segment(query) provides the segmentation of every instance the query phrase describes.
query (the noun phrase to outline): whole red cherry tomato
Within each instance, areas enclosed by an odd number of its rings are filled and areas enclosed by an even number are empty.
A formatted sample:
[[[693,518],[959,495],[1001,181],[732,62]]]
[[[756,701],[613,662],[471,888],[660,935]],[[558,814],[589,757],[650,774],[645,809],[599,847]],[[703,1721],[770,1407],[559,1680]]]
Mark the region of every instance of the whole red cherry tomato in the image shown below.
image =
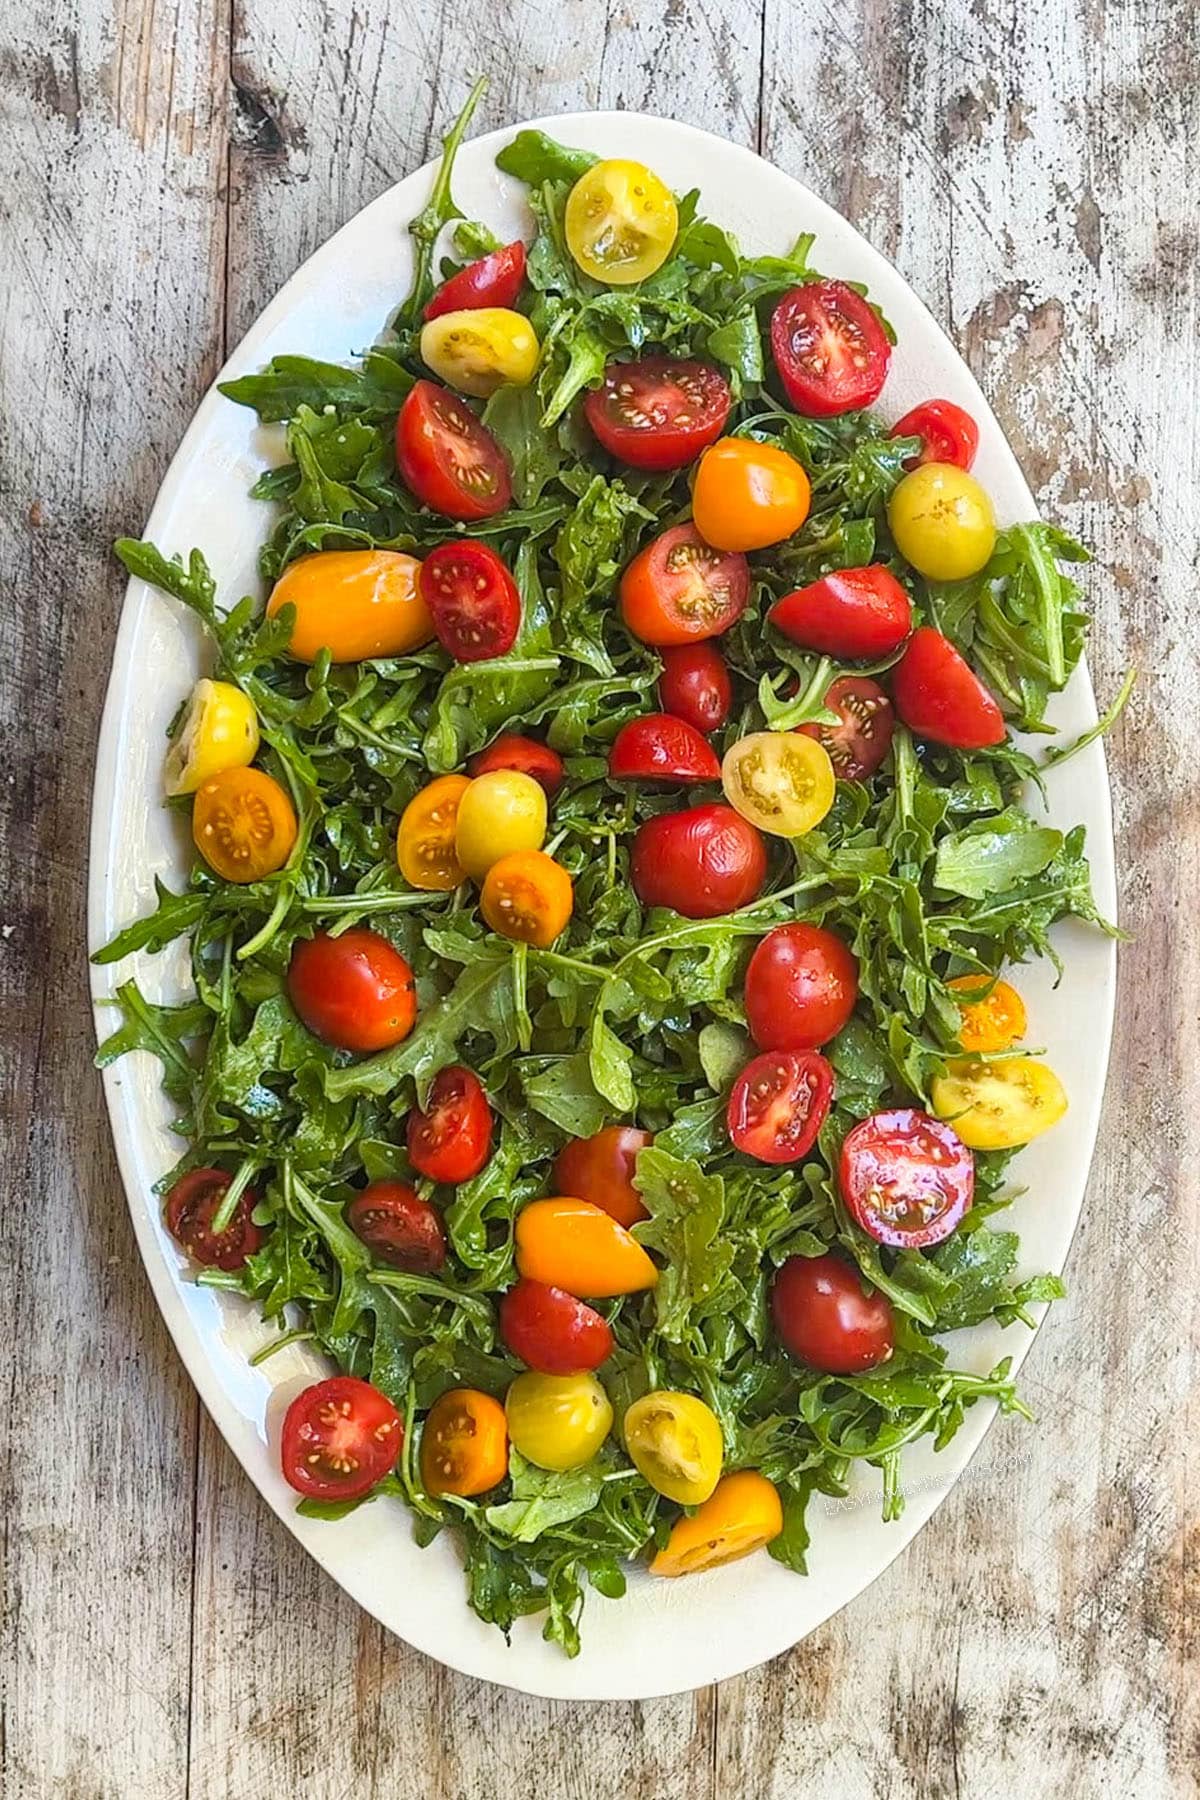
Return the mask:
[[[829,572],[807,586],[783,597],[769,611],[768,618],[787,638],[804,647],[841,659],[875,658],[888,655],[907,638],[912,622],[911,600],[901,585],[884,565]]]
[[[969,471],[975,459],[979,438],[978,427],[972,416],[951,401],[933,398],[913,408],[893,427],[889,435],[894,438],[919,436],[923,441],[919,455],[905,459],[903,466],[909,470],[929,461],[952,464]]]
[[[712,803],[653,817],[638,828],[631,854],[631,878],[635,893],[643,906],[665,906],[689,918],[711,918],[733,911],[758,897],[767,875],[767,854],[760,833],[729,805]]]
[[[732,406],[732,394],[724,377],[712,365],[654,354],[627,362],[609,363],[601,386],[585,395],[584,412],[594,436],[612,456],[636,468],[663,471],[684,466],[721,435]]]
[[[772,1317],[780,1340],[791,1354],[816,1369],[835,1374],[856,1374],[888,1360],[894,1348],[893,1310],[882,1292],[864,1293],[858,1270],[839,1254],[829,1254],[813,1258],[795,1255],[783,1263],[775,1278],[771,1297]]]
[[[714,637],[728,630],[744,612],[749,598],[749,565],[740,552],[721,552],[706,544],[693,524],[685,523],[669,528],[643,548],[627,567],[620,580],[620,602],[624,623],[634,636],[655,647],[678,645]]]
[[[214,1217],[231,1183],[231,1175],[218,1168],[199,1168],[187,1172],[174,1183],[167,1195],[165,1205],[165,1223],[174,1238],[192,1259],[203,1266],[232,1271],[242,1268],[248,1258],[260,1248],[265,1233],[250,1218],[258,1197],[250,1188],[242,1192],[229,1225],[221,1233],[214,1235],[211,1228]]]
[[[525,276],[526,252],[524,243],[517,240],[468,264],[446,280],[436,291],[424,309],[424,319],[429,320],[450,312],[483,308],[511,308],[518,297]]]
[[[802,734],[815,738],[826,749],[838,779],[865,781],[880,767],[891,745],[895,723],[892,703],[881,687],[868,677],[845,676],[834,680],[824,696],[824,707],[838,714],[840,723],[833,726],[810,723],[795,728]]]
[[[974,1158],[949,1124],[917,1109],[901,1109],[876,1113],[853,1128],[843,1142],[839,1168],[839,1186],[844,1203],[854,1219],[874,1240],[889,1246],[916,1249],[939,1243],[951,1234],[970,1205],[974,1188]]]
[[[664,670],[657,685],[662,709],[707,735],[724,724],[732,705],[732,683],[727,665],[719,650],[709,640],[675,646],[664,646],[660,652]]]
[[[474,521],[490,517],[504,510],[512,499],[511,476],[504,454],[490,432],[456,394],[425,379],[416,381],[401,407],[396,426],[396,462],[401,477],[419,501],[436,512],[457,520]]]
[[[783,296],[773,311],[770,330],[773,358],[788,399],[797,412],[812,417],[834,416],[871,405],[884,387],[892,349],[875,312],[864,298],[844,282],[823,280],[796,287]]]
[[[1006,734],[1004,718],[996,701],[950,641],[930,626],[922,626],[914,633],[902,657],[891,673],[892,696],[899,718],[919,737],[962,750],[980,749],[1002,742]]]
[[[437,546],[420,564],[419,587],[441,645],[458,663],[487,660],[506,654],[517,638],[521,619],[521,601],[513,576],[496,552],[485,544],[469,539]]]
[[[536,1372],[553,1375],[568,1375],[596,1369],[611,1353],[615,1339],[608,1323],[592,1306],[561,1289],[524,1277],[500,1299],[498,1314],[500,1336],[511,1353]]]
[[[447,1255],[446,1234],[441,1218],[429,1202],[420,1198],[411,1186],[401,1181],[381,1180],[372,1183],[349,1202],[344,1210],[347,1224],[380,1261],[412,1274],[433,1274],[443,1267]]]
[[[281,1444],[282,1471],[289,1484],[307,1498],[322,1500],[349,1500],[363,1497],[395,1466],[403,1441],[403,1425],[394,1404],[373,1385],[356,1377],[341,1375],[318,1382],[304,1390],[290,1405],[284,1419]]]
[[[365,927],[354,927],[334,938],[324,932],[295,944],[286,978],[290,1002],[308,1030],[327,1043],[346,1050],[368,1052],[386,1048],[403,1040],[411,1031],[417,1011],[413,972],[404,957],[381,935]]]
[[[519,734],[504,734],[472,759],[469,765],[471,775],[476,776],[500,770],[516,770],[539,782],[549,799],[553,799],[565,780],[565,770],[562,758],[549,746]]]
[[[633,1181],[638,1153],[653,1142],[652,1133],[634,1127],[610,1126],[589,1137],[570,1141],[559,1153],[554,1164],[554,1184],[557,1193],[586,1201],[599,1207],[626,1228],[650,1216]]]
[[[712,748],[698,730],[676,717],[664,713],[643,716],[629,721],[620,729],[610,749],[608,767],[609,776],[615,780],[643,780],[687,784],[719,781],[720,762]]]
[[[852,1014],[858,993],[858,962],[841,938],[818,925],[798,921],[772,929],[759,943],[746,970],[744,995],[748,1024],[754,1042],[763,1050],[810,1050],[826,1044],[842,1030]]]
[[[831,1104],[833,1093],[833,1070],[824,1057],[813,1051],[770,1051],[755,1057],[736,1078],[727,1105],[727,1126],[734,1146],[745,1153],[770,1164],[794,1163],[804,1157],[812,1147]]]
[[[478,1077],[466,1067],[455,1065],[442,1070],[434,1079],[425,1109],[416,1108],[408,1115],[407,1146],[410,1161],[420,1173],[435,1181],[452,1184],[464,1182],[478,1174],[490,1156],[493,1127],[493,1113]]]

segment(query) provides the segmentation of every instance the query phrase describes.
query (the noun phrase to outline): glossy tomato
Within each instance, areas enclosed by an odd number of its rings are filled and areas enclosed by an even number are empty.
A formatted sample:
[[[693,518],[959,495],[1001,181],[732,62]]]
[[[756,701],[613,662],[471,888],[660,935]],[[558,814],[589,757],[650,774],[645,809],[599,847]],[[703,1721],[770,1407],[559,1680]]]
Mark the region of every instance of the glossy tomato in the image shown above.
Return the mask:
[[[586,1299],[611,1297],[655,1286],[659,1271],[643,1247],[607,1211],[574,1196],[554,1196],[528,1203],[518,1214],[515,1227],[516,1265],[521,1275]]]
[[[347,1203],[344,1217],[352,1230],[380,1261],[411,1274],[434,1274],[444,1266],[447,1250],[445,1229],[436,1210],[407,1183],[382,1179],[371,1184]]]
[[[601,387],[586,394],[584,412],[591,430],[605,450],[617,459],[640,469],[663,471],[683,467],[720,436],[732,406],[732,395],[725,379],[712,365],[657,355],[608,365]]]
[[[720,779],[720,764],[715,753],[700,732],[680,719],[664,713],[643,716],[629,721],[620,729],[610,749],[608,767],[610,777],[615,780],[660,781],[683,784],[714,782]]]
[[[285,1415],[281,1444],[282,1471],[289,1484],[307,1498],[319,1500],[351,1500],[363,1497],[395,1466],[403,1441],[403,1426],[394,1404],[373,1385],[356,1377],[341,1375],[311,1385],[293,1400]]]
[[[196,847],[214,872],[229,883],[247,884],[279,871],[287,862],[298,836],[298,820],[288,792],[272,777],[256,767],[229,767],[203,781],[195,792],[192,815],[192,835]]]
[[[833,1070],[824,1057],[813,1051],[769,1051],[754,1058],[735,1080],[727,1108],[727,1125],[732,1142],[741,1151],[769,1164],[798,1162],[813,1147],[833,1096]]]
[[[840,717],[837,726],[809,723],[796,728],[800,734],[813,738],[825,749],[837,779],[865,781],[880,767],[894,739],[895,717],[892,703],[881,687],[868,677],[844,676],[834,681],[824,696],[824,707]]]
[[[273,619],[287,606],[293,613],[287,648],[290,657],[310,665],[326,650],[335,664],[403,655],[431,640],[435,627],[419,588],[420,561],[403,552],[379,548],[370,550],[321,550],[294,559],[280,574],[267,601],[266,615]]]
[[[912,610],[908,594],[884,565],[833,571],[805,587],[783,597],[769,610],[768,619],[780,632],[802,647],[841,659],[866,659],[886,656],[899,647],[911,630]]]
[[[680,719],[702,733],[711,733],[724,724],[732,705],[732,684],[727,664],[720,652],[711,642],[703,641],[684,645],[662,647],[663,672],[658,685],[659,699],[664,711]]]
[[[499,1333],[509,1351],[533,1370],[547,1374],[570,1374],[597,1369],[612,1352],[614,1340],[610,1325],[594,1308],[561,1288],[523,1277],[500,1300],[498,1311]]]
[[[729,747],[722,762],[722,782],[727,799],[738,812],[759,829],[777,836],[795,838],[816,827],[830,810],[837,792],[833,765],[821,744],[797,733],[763,731],[750,734]]]
[[[954,1060],[932,1083],[931,1096],[936,1113],[953,1121],[955,1132],[969,1148],[984,1150],[1012,1149],[1028,1143],[1055,1124],[1067,1110],[1067,1096],[1057,1075],[1045,1064],[1031,1057],[1015,1057],[995,1062],[982,1062],[971,1059]]]
[[[931,627],[924,626],[915,631],[902,658],[891,673],[892,696],[899,718],[919,737],[962,750],[976,750],[1003,742],[1006,732],[1004,718],[995,699],[949,640]]]
[[[839,1167],[839,1186],[844,1203],[855,1221],[876,1241],[893,1247],[916,1249],[939,1243],[951,1234],[970,1205],[974,1188],[974,1162],[971,1152],[948,1124],[918,1109],[902,1109],[877,1113],[853,1127],[843,1143]]]
[[[517,638],[521,619],[521,602],[514,578],[498,555],[488,545],[472,540],[440,545],[421,564],[420,589],[442,647],[460,663],[486,660],[506,654]]]
[[[427,891],[451,891],[466,879],[466,873],[457,859],[456,846],[458,808],[470,784],[465,776],[451,774],[437,777],[418,792],[404,809],[397,834],[397,860],[401,873],[412,886]]]
[[[562,758],[549,746],[519,734],[504,734],[472,759],[469,765],[470,774],[475,777],[502,770],[512,770],[529,776],[540,784],[550,800],[555,796],[565,780],[565,770]]]
[[[770,332],[773,358],[788,399],[797,412],[813,417],[830,417],[868,406],[876,400],[885,382],[892,349],[877,315],[866,299],[842,281],[824,280],[799,286],[783,296],[773,312]]]
[[[857,1269],[839,1254],[814,1257],[794,1256],[783,1263],[775,1277],[771,1298],[772,1315],[777,1334],[788,1352],[812,1367],[833,1374],[855,1374],[876,1366],[891,1357],[894,1346],[894,1324],[891,1306],[883,1292],[865,1293]]]
[[[800,529],[807,517],[811,499],[810,479],[800,463],[777,445],[734,436],[722,438],[703,453],[693,484],[693,521],[704,542],[728,552],[745,552],[779,543]]]
[[[403,956],[383,937],[366,927],[355,927],[335,937],[322,933],[294,945],[287,977],[288,994],[293,1007],[307,1028],[325,1042],[348,1051],[371,1052],[391,1046],[408,1036],[416,1016],[416,999],[412,970]]]
[[[232,1271],[239,1269],[261,1246],[264,1234],[251,1218],[258,1197],[251,1188],[242,1192],[228,1226],[218,1234],[212,1233],[213,1220],[231,1184],[232,1176],[216,1167],[189,1170],[174,1183],[166,1196],[165,1221],[169,1232],[192,1259],[203,1266]]]
[[[1025,1035],[1027,1020],[1025,1005],[1019,993],[1007,982],[984,973],[976,973],[957,977],[946,984],[955,996],[962,1012],[958,1035],[960,1044],[966,1052],[977,1055],[1008,1050]],[[980,997],[971,1000],[973,993]]]
[[[455,311],[482,308],[510,308],[517,299],[524,279],[526,264],[525,243],[517,240],[468,264],[446,280],[436,291],[425,307],[423,316],[427,320]]]
[[[434,1181],[452,1184],[465,1182],[480,1172],[490,1155],[494,1120],[492,1111],[480,1081],[472,1071],[460,1064],[442,1069],[433,1081],[425,1108],[415,1108],[408,1116],[406,1144],[410,1161],[421,1174]]]
[[[943,399],[931,399],[913,408],[900,419],[890,432],[892,438],[919,437],[923,441],[919,454],[906,460],[904,466],[911,469],[928,462],[953,464],[967,471],[971,468],[978,448],[979,434],[974,418],[954,403]]]
[[[540,352],[539,341],[527,316],[506,308],[479,308],[446,313],[424,324],[419,339],[420,356],[427,368],[449,387],[477,398],[487,398],[503,385],[527,386],[534,377]]]
[[[678,210],[674,197],[657,175],[641,163],[621,158],[596,161],[575,183],[569,194],[563,217],[564,232],[571,255],[588,276],[605,284],[622,286],[637,283],[654,273],[668,258],[678,230]]]
[[[487,871],[480,894],[480,910],[488,926],[499,935],[547,949],[568,925],[573,911],[573,883],[570,874],[555,859],[538,849],[503,854]]]
[[[897,485],[888,502],[888,522],[900,554],[922,574],[937,582],[959,581],[982,570],[991,558],[996,539],[996,524],[990,498],[974,477],[954,464],[927,462],[905,475]]]
[[[639,552],[620,578],[620,601],[623,620],[630,632],[646,644],[657,646],[680,645],[717,636],[728,630],[743,614],[749,599],[749,569],[744,555],[718,552],[703,540],[693,524],[685,523],[669,528]]]
[[[666,1545],[654,1556],[649,1569],[653,1575],[675,1578],[741,1559],[766,1546],[784,1530],[783,1508],[778,1491],[759,1471],[746,1469],[722,1477],[710,1497],[692,1514],[683,1514],[673,1525]]]
[[[554,1164],[554,1182],[560,1194],[573,1196],[599,1207],[620,1224],[627,1228],[649,1216],[633,1181],[638,1153],[653,1142],[652,1133],[634,1127],[608,1126],[592,1136],[571,1141],[559,1153]]]
[[[613,1408],[603,1385],[587,1370],[568,1374],[549,1374],[532,1371],[515,1377],[505,1396],[505,1411],[510,1441],[517,1452],[536,1467],[559,1472],[579,1467],[591,1460],[607,1437],[613,1422]]]
[[[473,879],[482,883],[491,867],[502,858],[516,853],[541,850],[547,830],[547,803],[544,789],[533,777],[510,767],[481,774],[472,780],[460,802],[457,815],[455,844],[457,861]]]
[[[494,1397],[474,1388],[456,1388],[441,1394],[430,1409],[422,1427],[419,1464],[422,1483],[430,1496],[453,1494],[468,1498],[488,1491],[501,1483],[508,1471],[508,1435],[504,1408]]]
[[[421,503],[449,518],[472,522],[492,516],[507,508],[512,498],[511,477],[504,453],[488,430],[453,392],[427,380],[417,380],[398,414],[396,430],[396,461],[402,479]]]
[[[665,906],[690,918],[709,918],[728,913],[756,899],[767,875],[767,854],[759,832],[733,809],[718,802],[653,817],[638,828],[631,854],[631,877],[635,893],[643,906]]]
[[[747,969],[743,996],[752,1039],[761,1050],[806,1050],[819,1048],[838,1034],[850,1019],[858,994],[858,961],[840,937],[818,925],[799,921],[772,929],[757,946]]]
[[[230,769],[248,766],[257,754],[261,742],[255,705],[241,689],[229,683],[202,678],[196,682],[173,734],[164,769],[166,793],[172,797],[196,792],[204,781]]]
[[[681,1505],[703,1504],[716,1487],[722,1468],[724,1445],[720,1421],[706,1402],[692,1394],[670,1390],[653,1390],[633,1402],[624,1413],[622,1432],[628,1454],[647,1482],[659,1493]]]

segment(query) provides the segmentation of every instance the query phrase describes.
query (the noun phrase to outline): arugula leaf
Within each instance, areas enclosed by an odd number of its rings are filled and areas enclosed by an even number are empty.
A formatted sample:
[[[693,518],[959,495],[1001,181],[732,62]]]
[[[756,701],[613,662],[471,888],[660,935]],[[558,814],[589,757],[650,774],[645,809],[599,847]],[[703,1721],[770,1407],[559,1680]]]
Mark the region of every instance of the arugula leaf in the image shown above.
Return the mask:
[[[725,1215],[725,1188],[721,1177],[705,1175],[698,1163],[678,1158],[654,1146],[639,1152],[634,1182],[651,1217],[634,1228],[634,1236],[648,1249],[657,1250],[666,1259],[654,1292],[657,1330],[672,1343],[684,1342],[691,1328],[693,1311],[707,1306],[733,1262],[734,1246],[720,1235]]]
[[[1063,848],[1063,833],[1050,828],[1034,826],[1027,816],[1010,808],[943,837],[938,845],[932,877],[937,888],[973,899],[982,899],[991,894],[1003,892],[1043,872]]]
[[[496,167],[533,187],[540,187],[547,182],[565,181],[572,184],[599,159],[593,154],[578,148],[563,145],[539,130],[524,128],[496,156]]]
[[[525,1460],[515,1448],[510,1448],[509,1457],[512,1500],[489,1506],[484,1515],[490,1528],[519,1543],[532,1543],[550,1529],[590,1512],[598,1500],[604,1484],[604,1466],[596,1460],[577,1468],[564,1471],[543,1470]]]

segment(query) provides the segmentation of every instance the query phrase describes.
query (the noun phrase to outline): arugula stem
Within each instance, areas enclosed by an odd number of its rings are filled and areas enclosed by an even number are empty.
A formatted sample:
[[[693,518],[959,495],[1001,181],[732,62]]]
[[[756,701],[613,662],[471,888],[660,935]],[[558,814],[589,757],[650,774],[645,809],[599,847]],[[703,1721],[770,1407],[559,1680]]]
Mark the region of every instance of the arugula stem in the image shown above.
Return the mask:
[[[238,961],[245,961],[264,947],[274,936],[283,922],[295,896],[294,886],[288,878],[280,881],[274,906],[264,924],[237,952]]]
[[[451,182],[454,161],[471,119],[488,84],[487,76],[480,76],[475,82],[455,123],[443,139],[443,154],[426,206],[408,227],[416,245],[413,278],[409,291],[396,316],[397,321],[412,325],[429,295],[433,247],[443,227],[452,219],[464,216],[453,200]]]
[[[241,1198],[261,1165],[258,1159],[248,1157],[242,1161],[213,1216],[209,1232],[215,1236],[226,1230],[233,1218]]]
[[[1043,769],[1058,765],[1066,761],[1108,732],[1120,716],[1132,695],[1138,674],[1137,666],[1132,664],[1126,672],[1116,697],[1095,725],[1081,734],[1069,744],[1051,749],[1043,756],[1041,764]]]

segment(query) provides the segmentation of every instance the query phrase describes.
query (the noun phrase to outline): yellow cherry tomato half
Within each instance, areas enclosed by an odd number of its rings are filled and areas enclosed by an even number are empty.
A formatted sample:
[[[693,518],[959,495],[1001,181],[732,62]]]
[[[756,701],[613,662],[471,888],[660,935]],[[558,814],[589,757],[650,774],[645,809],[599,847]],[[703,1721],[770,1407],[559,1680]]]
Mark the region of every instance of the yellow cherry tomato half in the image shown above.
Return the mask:
[[[650,1564],[651,1574],[676,1578],[740,1559],[769,1544],[783,1530],[783,1513],[779,1494],[773,1484],[756,1471],[746,1470],[723,1477],[694,1515],[681,1517],[672,1529],[668,1542]]]
[[[498,1485],[508,1472],[508,1437],[505,1411],[499,1401],[478,1389],[460,1388],[444,1392],[432,1405],[422,1428],[419,1463],[422,1484],[430,1495],[452,1494],[467,1498],[486,1492]]]
[[[547,830],[547,804],[545,791],[539,782],[518,770],[508,769],[487,772],[472,780],[459,800],[455,842],[458,862],[474,880],[482,882],[491,867],[503,857],[522,851],[540,851]]]
[[[229,683],[203,678],[196,682],[166,757],[164,773],[167,795],[175,796],[194,792],[205,780],[226,770],[248,766],[257,754],[260,741],[257,714],[252,702],[240,689]]]
[[[296,608],[288,649],[291,657],[309,664],[326,648],[335,663],[406,654],[434,637],[433,621],[418,588],[419,561],[399,551],[378,550],[321,551],[292,562],[277,581],[267,602],[267,617],[274,617],[286,603]]]
[[[480,894],[480,911],[489,927],[501,935],[542,948],[549,947],[570,921],[573,908],[573,885],[570,875],[551,857],[538,849],[505,854],[488,869]]]
[[[954,581],[973,575],[983,568],[993,553],[996,536],[995,519],[990,499],[977,480],[965,470],[953,464],[931,462],[923,464],[902,478],[893,492],[888,507],[888,518],[894,540],[904,558],[923,575],[936,581]]]
[[[998,979],[993,982],[986,974],[970,974],[950,980],[948,989],[957,996],[961,1014],[959,1040],[964,1050],[974,1055],[1006,1051],[1024,1036],[1027,1026],[1026,1008],[1020,995],[1008,982]],[[981,999],[971,1000],[968,996],[985,989]]]
[[[702,453],[693,488],[693,521],[702,538],[711,546],[726,552],[746,552],[778,543],[798,530],[808,516],[811,494],[809,479],[801,463],[778,446],[727,436]]]
[[[1031,1058],[1017,1057],[993,1063],[959,1060],[951,1063],[945,1075],[934,1078],[930,1092],[935,1113],[952,1125],[955,1132],[969,1148],[979,1150],[1009,1149],[1025,1145],[1054,1125],[1067,1112],[1067,1097],[1060,1080],[1047,1065]]]
[[[402,874],[412,887],[432,891],[450,891],[466,879],[466,873],[458,861],[455,848],[458,810],[471,782],[464,776],[451,774],[438,777],[424,788],[410,801],[401,818],[397,836],[397,861]]]
[[[595,163],[574,185],[567,200],[564,223],[568,247],[576,263],[593,279],[611,285],[627,285],[641,281],[659,269],[670,254],[678,229],[678,211],[673,195],[652,171],[637,161],[612,159]]]
[[[529,1202],[518,1214],[515,1227],[516,1261],[519,1273],[528,1279],[564,1289],[579,1299],[605,1298],[653,1287],[658,1281],[658,1270],[648,1255],[624,1227],[598,1206],[575,1197],[561,1196]]]
[[[647,1482],[666,1498],[691,1507],[705,1502],[714,1491],[721,1473],[723,1442],[720,1424],[712,1409],[695,1395],[657,1389],[634,1402],[625,1413],[622,1431],[628,1453]]]
[[[193,805],[192,828],[195,845],[211,868],[226,881],[250,883],[278,871],[286,863],[297,837],[298,825],[291,799],[277,781],[256,767],[228,769],[204,781],[197,791]]]
[[[829,754],[816,740],[794,732],[768,732],[751,733],[730,747],[722,761],[722,784],[730,805],[759,829],[773,835],[794,838],[812,829],[827,815],[836,794],[836,778]]]
[[[604,1388],[593,1374],[552,1375],[530,1372],[518,1376],[510,1385],[504,1402],[510,1442],[526,1460],[545,1470],[567,1471],[590,1461],[607,1437],[613,1423],[613,1409]]]
[[[441,380],[457,391],[484,399],[506,383],[525,386],[533,379],[541,347],[529,321],[523,314],[506,308],[483,308],[448,312],[426,322],[420,334],[420,358]]]

